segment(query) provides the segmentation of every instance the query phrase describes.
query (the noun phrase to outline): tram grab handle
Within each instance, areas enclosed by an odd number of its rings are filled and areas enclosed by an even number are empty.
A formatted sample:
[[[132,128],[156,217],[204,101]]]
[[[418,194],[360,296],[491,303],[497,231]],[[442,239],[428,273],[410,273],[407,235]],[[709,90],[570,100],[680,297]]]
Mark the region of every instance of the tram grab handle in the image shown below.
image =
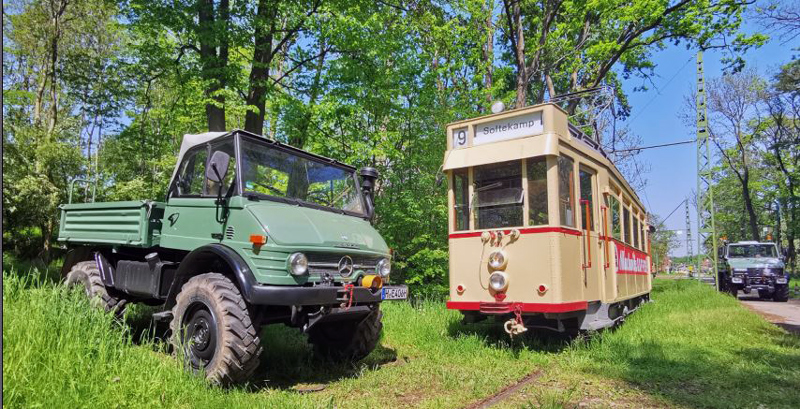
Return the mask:
[[[585,199],[581,199],[580,202],[584,205],[585,211],[585,244],[588,254],[588,264],[584,263],[582,267],[585,269],[592,267],[591,249],[590,242],[590,231],[591,221],[589,207],[589,201]]]

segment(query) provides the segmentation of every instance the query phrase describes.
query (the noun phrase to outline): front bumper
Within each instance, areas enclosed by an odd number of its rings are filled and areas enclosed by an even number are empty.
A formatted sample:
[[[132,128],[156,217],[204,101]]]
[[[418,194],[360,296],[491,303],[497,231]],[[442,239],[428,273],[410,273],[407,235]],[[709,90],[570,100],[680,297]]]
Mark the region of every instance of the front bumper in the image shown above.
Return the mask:
[[[289,286],[253,285],[248,295],[248,299],[252,304],[261,305],[289,306],[324,305],[337,305],[350,302],[351,294],[350,290],[342,286],[319,286],[309,287]],[[363,304],[378,303],[382,301],[382,288],[375,291],[364,287],[352,287],[352,304]],[[406,288],[404,285],[383,286],[383,288]]]

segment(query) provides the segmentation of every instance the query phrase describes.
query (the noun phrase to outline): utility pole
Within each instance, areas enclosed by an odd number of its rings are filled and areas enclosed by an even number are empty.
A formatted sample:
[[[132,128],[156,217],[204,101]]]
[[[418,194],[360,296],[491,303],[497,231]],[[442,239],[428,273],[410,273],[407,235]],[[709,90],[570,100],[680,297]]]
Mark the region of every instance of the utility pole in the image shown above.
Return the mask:
[[[697,55],[697,93],[696,97],[697,139],[697,195],[698,251],[696,267],[699,274],[703,257],[710,259],[717,290],[719,290],[719,283],[717,259],[717,237],[715,225],[712,178],[712,168],[713,164],[709,144],[709,137],[703,63],[703,54],[701,50]]]

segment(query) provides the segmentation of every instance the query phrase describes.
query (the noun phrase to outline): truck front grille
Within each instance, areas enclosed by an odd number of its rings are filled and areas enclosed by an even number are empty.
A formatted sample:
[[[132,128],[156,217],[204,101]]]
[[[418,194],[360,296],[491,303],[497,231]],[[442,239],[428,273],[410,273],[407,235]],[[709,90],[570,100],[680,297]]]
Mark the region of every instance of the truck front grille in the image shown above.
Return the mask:
[[[325,273],[337,276],[340,276],[338,269],[339,263],[346,254],[316,253],[307,253],[309,269],[309,274],[316,275],[321,275]],[[353,262],[353,271],[359,270],[363,270],[368,273],[373,274],[380,257],[356,255],[349,255]]]

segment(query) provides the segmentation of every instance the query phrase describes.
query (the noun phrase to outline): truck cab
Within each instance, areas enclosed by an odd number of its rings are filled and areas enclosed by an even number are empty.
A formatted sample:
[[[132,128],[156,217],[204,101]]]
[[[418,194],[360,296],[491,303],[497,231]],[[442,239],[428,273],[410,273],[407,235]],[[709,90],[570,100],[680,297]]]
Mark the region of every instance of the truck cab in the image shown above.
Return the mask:
[[[58,239],[70,248],[63,269],[67,284],[83,287],[89,296],[100,300],[105,308],[120,313],[129,301],[163,306],[155,318],[170,321],[175,347],[183,349],[187,362],[215,383],[233,383],[245,380],[258,364],[259,345],[258,330],[264,324],[282,323],[305,331],[318,354],[335,359],[362,359],[376,346],[381,330],[380,302],[386,299],[404,299],[408,295],[406,286],[390,286],[391,256],[388,246],[371,224],[374,214],[373,191],[378,172],[369,167],[361,170],[245,131],[185,135],[164,202],[148,200],[63,205]]]
[[[741,241],[734,243],[729,243],[722,248],[721,255],[722,260],[720,272],[721,288],[736,297],[740,290],[746,294],[756,292],[760,298],[770,298],[776,301],[783,302],[788,300],[789,277],[785,270],[784,260],[775,243],[752,241]]]

